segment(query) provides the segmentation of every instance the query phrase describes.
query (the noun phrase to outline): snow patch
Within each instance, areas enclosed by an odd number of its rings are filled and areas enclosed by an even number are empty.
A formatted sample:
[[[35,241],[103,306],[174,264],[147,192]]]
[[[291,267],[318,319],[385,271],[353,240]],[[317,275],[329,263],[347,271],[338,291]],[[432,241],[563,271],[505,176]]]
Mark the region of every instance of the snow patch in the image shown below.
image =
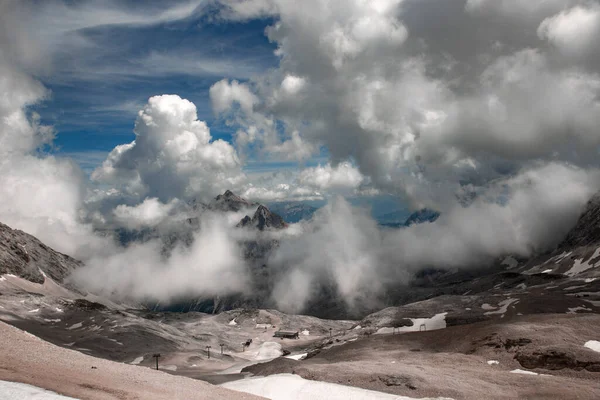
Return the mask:
[[[510,373],[520,374],[527,375],[540,375],[537,373],[532,371],[528,371],[519,369],[515,369],[515,370],[510,371]]]
[[[30,313],[35,313],[39,312],[40,309],[38,309],[40,308],[28,311]]]
[[[71,330],[72,330],[76,329],[81,328],[83,324],[81,323],[83,322],[79,322],[79,323],[74,324],[70,327],[66,329]]]
[[[599,352],[600,352],[600,341],[590,340],[584,344],[584,348],[585,347],[594,351]]]
[[[346,400],[350,399],[355,400],[410,400],[410,397],[399,396],[390,394],[325,382],[306,380],[297,375],[287,374],[279,374],[263,377],[249,378],[222,384],[221,386],[229,389],[265,397],[274,400],[300,400],[304,399],[319,400]],[[437,400],[443,400],[441,397]]]
[[[498,310],[494,311],[489,311],[483,314],[486,315],[495,315],[499,314],[504,315],[507,311],[507,310],[510,305],[519,301],[520,300],[516,299],[509,298],[499,303],[498,306],[500,307]]]
[[[290,355],[284,357],[286,358],[298,361],[304,359],[307,355],[307,353],[300,353],[302,354]]]
[[[55,310],[60,313],[64,312],[62,311],[64,310],[58,307],[56,307]]]
[[[543,271],[542,274],[548,274],[553,272],[553,270],[551,269],[547,269]]]
[[[397,328],[389,327],[380,328],[375,334],[388,334],[396,332],[402,333],[407,332],[411,332],[420,331],[422,325],[425,325],[425,330],[429,331],[433,330],[437,330],[446,328],[446,324],[445,317],[448,313],[447,312],[438,314],[430,318],[410,318],[413,323],[413,326],[406,326]]]
[[[585,279],[584,282],[587,283],[591,283],[595,281],[597,279],[595,278],[587,278],[589,279]]]
[[[233,319],[229,322],[230,327],[231,326],[235,326],[238,325],[236,321],[235,322],[235,318]]]
[[[69,400],[67,399],[76,400],[75,398],[63,396],[53,392],[34,386],[20,383],[4,381],[0,381],[0,399],[25,399],[48,400]]]
[[[600,265],[600,262],[593,263],[583,262],[584,258],[576,259],[571,269],[564,274],[571,277],[580,273],[596,267]],[[600,248],[597,248],[593,255],[589,259],[589,261],[596,259],[600,256]]]
[[[136,358],[131,362],[129,363],[132,365],[138,365],[144,360],[144,356],[141,356]]]
[[[496,310],[497,308],[498,307],[494,307],[487,303],[483,303],[485,304],[482,304],[481,308],[484,310]]]
[[[588,308],[583,306],[578,306],[580,307],[568,308],[567,314],[575,314],[579,311],[592,311],[592,310]]]
[[[259,348],[254,359],[259,360],[269,360],[274,359],[281,356],[283,353],[281,344],[274,342],[264,342]]]
[[[309,336],[310,335],[310,331],[308,330],[304,330],[300,333],[305,336]]]
[[[486,362],[488,363],[486,364],[491,365],[499,365],[499,361],[495,360],[490,360]]]

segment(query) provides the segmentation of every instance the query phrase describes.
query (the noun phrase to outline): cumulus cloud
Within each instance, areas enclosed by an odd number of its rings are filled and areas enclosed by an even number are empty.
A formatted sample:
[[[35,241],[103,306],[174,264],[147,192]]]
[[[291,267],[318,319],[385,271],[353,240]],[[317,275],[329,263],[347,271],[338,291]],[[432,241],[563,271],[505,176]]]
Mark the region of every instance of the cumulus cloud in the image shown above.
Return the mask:
[[[596,6],[584,1],[572,1],[573,8],[563,11],[564,1],[452,1],[448,2],[397,0],[333,2],[310,1],[305,8],[285,0],[256,0],[248,2],[224,1],[223,18],[245,19],[270,15],[277,20],[266,30],[267,38],[278,45],[279,67],[245,85],[259,99],[250,114],[238,109],[234,121],[241,126],[240,141],[262,145],[266,153],[301,155],[324,146],[335,160],[354,159],[359,170],[377,187],[406,197],[414,204],[435,204],[461,190],[465,183],[480,185],[513,174],[539,160],[570,162],[585,168],[594,163],[599,138],[594,127],[598,124],[599,71],[555,60],[541,45],[538,35],[551,40],[571,31],[561,26],[578,26],[575,17],[591,21]],[[284,146],[274,141],[273,127],[282,126],[290,143],[294,140],[299,146]],[[591,33],[591,22],[577,27]],[[586,42],[586,35],[578,35],[578,42]],[[572,19],[570,24],[561,21]]]
[[[144,198],[148,196],[157,198],[164,202],[177,198],[182,199],[196,197],[206,201],[228,188],[235,187],[243,177],[240,163],[235,150],[228,142],[221,140],[212,140],[209,129],[205,122],[197,120],[197,112],[194,104],[175,95],[163,95],[150,98],[147,105],[139,112],[134,131],[136,135],[135,141],[129,144],[117,146],[103,163],[92,175],[92,179],[101,183],[115,185],[124,191]]]
[[[597,39],[600,35],[600,8],[597,4],[589,7],[578,6],[564,11],[546,19],[542,22],[538,29],[538,34],[541,39],[546,39],[567,56],[582,58],[588,55],[592,52],[597,51]]]
[[[191,246],[178,245],[166,260],[163,251],[163,243],[157,240],[142,244],[133,244],[125,249],[116,249],[114,253],[100,257],[92,257],[87,260],[85,267],[76,271],[72,277],[74,282],[96,293],[119,299],[128,300],[170,302],[196,296],[217,296],[243,292],[248,289],[248,280],[242,253],[223,216],[204,214],[202,221],[202,230],[194,234],[194,240]]]
[[[163,204],[156,198],[147,198],[141,203],[135,206],[128,206],[124,204],[121,204],[116,207],[113,212],[116,218],[121,225],[131,229],[138,229],[144,227],[150,227],[155,226],[166,219],[177,204],[178,200],[174,200],[167,204]]]
[[[365,179],[357,168],[348,162],[343,162],[334,167],[330,163],[325,166],[320,166],[303,170],[299,175],[298,180],[302,184],[314,187],[323,190],[337,189],[344,190],[350,190],[357,189]]]
[[[585,202],[598,187],[600,68],[593,40],[598,34],[598,4],[588,0],[502,0],[385,0],[307,1],[277,0],[222,0],[221,18],[239,20],[270,16],[266,36],[277,48],[280,65],[249,81],[222,80],[211,86],[210,99],[215,114],[237,128],[234,144],[212,138],[208,125],[198,119],[195,105],[175,95],[152,96],[137,116],[134,141],[115,147],[89,181],[71,161],[41,154],[40,147],[52,143],[54,129],[44,126],[28,107],[49,97],[48,92],[32,75],[52,71],[43,61],[70,32],[103,23],[150,24],[179,20],[195,13],[197,2],[178,2],[174,8],[145,10],[137,16],[112,3],[100,13],[96,2],[73,7],[59,1],[45,8],[54,26],[43,25],[47,40],[20,29],[40,20],[26,16],[29,9],[14,1],[0,4],[0,90],[7,94],[0,99],[0,219],[36,235],[50,245],[88,262],[75,279],[102,293],[167,301],[186,295],[208,296],[247,291],[248,283],[238,241],[250,240],[232,228],[239,216],[200,215],[201,230],[192,234],[191,246],[176,245],[167,258],[157,241],[122,248],[94,232],[92,225],[138,229],[157,226],[179,212],[179,206],[194,198],[205,202],[226,189],[237,188],[248,198],[267,200],[327,198],[333,193],[353,194],[379,190],[397,195],[414,205],[435,207],[443,213],[438,221],[398,231],[380,231],[365,210],[354,209],[341,199],[333,201],[310,221],[280,234],[281,245],[269,261],[276,267],[273,296],[281,308],[298,312],[322,282],[332,283],[351,308],[379,291],[383,282],[406,283],[411,272],[426,267],[476,267],[505,254],[531,255],[553,247],[573,223]],[[256,179],[243,172],[245,158],[305,160],[325,149],[330,162],[289,174],[278,173]],[[76,34],[71,45],[84,46]]]
[[[323,284],[331,283],[350,308],[376,301],[383,288],[395,288],[410,281],[413,273],[423,268],[474,268],[487,265],[499,257],[509,255],[527,257],[550,249],[558,243],[575,223],[584,206],[600,182],[600,171],[591,173],[565,164],[550,164],[529,169],[520,175],[499,181],[490,186],[468,207],[457,205],[444,209],[440,218],[433,223],[420,224],[399,230],[380,230],[365,210],[354,208],[341,198],[332,202],[315,214],[312,223],[302,224],[299,232],[295,231],[287,238],[283,238],[280,246],[270,260],[281,272],[275,279],[273,297],[280,308],[292,312],[300,312]]]

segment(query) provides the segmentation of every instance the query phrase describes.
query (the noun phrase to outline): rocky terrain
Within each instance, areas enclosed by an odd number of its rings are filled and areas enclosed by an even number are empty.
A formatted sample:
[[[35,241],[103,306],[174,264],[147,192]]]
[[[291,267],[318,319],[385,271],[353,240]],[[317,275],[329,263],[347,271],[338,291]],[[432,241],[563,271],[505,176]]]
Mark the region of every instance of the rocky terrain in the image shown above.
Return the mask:
[[[289,315],[270,309],[261,309],[260,294],[253,308],[249,299],[215,299],[209,314],[193,311],[203,307],[201,299],[187,305],[186,313],[150,309],[141,305],[116,303],[64,285],[64,278],[81,263],[49,248],[30,235],[1,225],[0,320],[70,352],[103,359],[96,362],[110,370],[105,362],[120,362],[146,370],[155,366],[154,354],[160,353],[159,369],[164,373],[222,384],[251,374],[282,379],[282,374],[294,374],[302,378],[352,386],[389,394],[421,398],[425,396],[461,399],[567,398],[600,399],[600,330],[600,246],[597,228],[600,205],[597,197],[591,200],[574,229],[554,251],[526,261],[506,256],[496,264],[479,270],[426,270],[416,275],[410,287],[390,288],[388,302],[395,305],[353,320],[327,320],[311,316]],[[21,363],[19,357],[32,358],[32,354],[19,353],[10,360],[10,366],[0,368],[0,379],[15,380],[57,390],[54,375],[37,361],[33,364]],[[84,380],[91,379],[82,389],[69,377],[62,393],[87,398],[106,398],[133,389],[112,376],[100,374],[95,381],[86,374]],[[260,232],[285,228],[281,218],[260,206],[242,220],[251,221],[238,229],[254,229]],[[273,336],[279,330],[298,332],[298,339],[280,339]],[[221,196],[220,207],[228,208],[227,198],[238,203],[237,195]],[[266,243],[264,249],[248,249],[266,254],[275,243]],[[325,293],[335,305],[335,292]],[[3,346],[3,360],[12,345]]]
[[[0,274],[12,274],[26,279],[33,282],[43,283],[45,274],[58,282],[62,282],[64,278],[70,274],[73,270],[81,265],[80,262],[66,255],[55,251],[42,243],[33,236],[19,230],[12,229],[0,222]]]

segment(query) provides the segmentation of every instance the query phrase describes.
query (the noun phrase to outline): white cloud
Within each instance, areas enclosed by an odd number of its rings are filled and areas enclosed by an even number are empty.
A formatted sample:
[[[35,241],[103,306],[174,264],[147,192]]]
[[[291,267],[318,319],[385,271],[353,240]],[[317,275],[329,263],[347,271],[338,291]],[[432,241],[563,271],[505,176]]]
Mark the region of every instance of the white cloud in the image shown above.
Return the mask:
[[[324,191],[337,190],[352,190],[356,189],[363,183],[365,179],[358,169],[348,162],[343,162],[334,167],[330,163],[324,166],[320,166],[303,170],[299,175],[298,179],[301,184],[317,188]]]
[[[597,41],[600,34],[600,8],[596,5],[590,8],[578,6],[564,11],[543,21],[538,28],[538,34],[541,39],[546,39],[567,56],[582,57],[587,55],[592,52],[597,51],[598,47]]]
[[[139,113],[135,126],[136,140],[130,144],[118,146],[110,153],[107,159],[92,175],[92,179],[105,184],[112,184],[123,187],[125,192],[142,197],[156,197],[164,202],[177,198],[181,199],[197,196],[206,201],[228,188],[237,186],[243,176],[240,163],[235,150],[230,144],[222,140],[212,140],[209,129],[204,122],[197,119],[196,108],[194,104],[175,95],[163,95],[150,98],[147,105]]]
[[[118,222],[129,229],[138,229],[144,227],[151,227],[155,226],[166,219],[177,204],[177,200],[174,200],[166,204],[161,203],[157,198],[146,198],[143,202],[135,206],[129,206],[122,204],[117,206],[113,212]]]
[[[246,113],[251,113],[255,104],[257,104],[258,100],[255,95],[251,92],[247,85],[242,84],[235,80],[231,81],[231,83],[227,80],[221,80],[210,87],[210,97],[213,109],[217,113],[222,113],[228,111],[236,102]]]

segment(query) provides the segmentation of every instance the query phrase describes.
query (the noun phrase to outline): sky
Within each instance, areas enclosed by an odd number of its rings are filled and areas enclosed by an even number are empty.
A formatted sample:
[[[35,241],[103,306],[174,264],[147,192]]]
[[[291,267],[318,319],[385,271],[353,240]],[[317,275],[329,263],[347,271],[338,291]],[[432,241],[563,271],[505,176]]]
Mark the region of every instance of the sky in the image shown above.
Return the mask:
[[[154,228],[182,214],[191,200],[206,202],[228,189],[254,201],[328,201],[312,227],[296,227],[288,232],[301,247],[285,246],[273,259],[293,270],[276,286],[281,293],[291,292],[289,275],[306,283],[296,297],[304,299],[319,276],[333,276],[352,303],[354,294],[378,289],[378,275],[400,280],[415,269],[433,266],[469,267],[509,254],[528,256],[553,248],[576,221],[587,201],[600,187],[599,159],[600,131],[600,0],[180,0],[174,1],[0,0],[0,221],[34,234],[65,253],[119,268],[136,257],[148,261],[161,257],[152,249],[121,249],[111,264],[101,261],[111,247],[96,233],[121,227]],[[191,253],[195,260],[210,248],[222,249],[222,257],[209,257],[232,277],[240,260],[230,254],[239,234],[224,228],[213,228],[214,241],[201,232],[195,252],[181,251],[165,268],[179,276]],[[363,209],[351,205],[367,205],[377,212],[431,208],[442,212],[437,222],[396,232],[382,232]]]

